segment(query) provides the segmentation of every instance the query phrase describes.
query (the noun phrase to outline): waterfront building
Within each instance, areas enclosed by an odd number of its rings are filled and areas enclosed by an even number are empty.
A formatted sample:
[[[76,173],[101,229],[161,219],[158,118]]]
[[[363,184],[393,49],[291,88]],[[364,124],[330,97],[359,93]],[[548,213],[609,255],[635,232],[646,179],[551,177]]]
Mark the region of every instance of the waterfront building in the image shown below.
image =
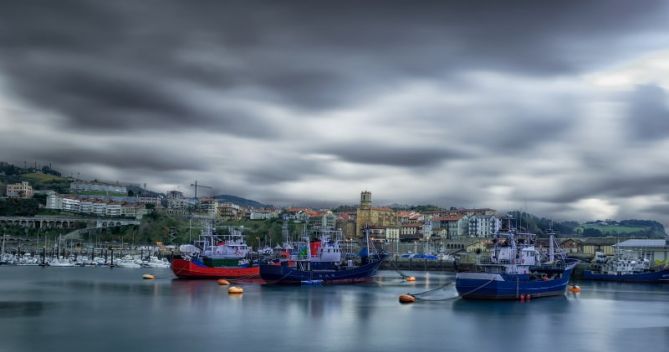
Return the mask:
[[[356,213],[356,235],[360,237],[364,236],[363,231],[366,226],[374,228],[379,228],[394,227],[398,225],[396,214],[391,208],[372,208],[372,194],[368,191],[361,192],[360,204]]]
[[[579,253],[581,253],[583,248],[583,240],[581,239],[572,238],[568,238],[563,240],[560,242],[560,247],[568,253],[574,254]]]
[[[401,224],[399,227],[399,236],[401,241],[413,241],[421,239],[422,235],[422,230],[423,224],[412,223],[414,224]]]
[[[629,239],[612,246],[615,248],[625,252],[629,251],[641,258],[648,258],[653,264],[664,263],[668,263],[669,259],[669,239]]]
[[[424,240],[430,240],[433,234],[432,220],[431,216],[429,216],[424,220],[422,224],[421,232]]]
[[[440,230],[445,230],[445,236],[450,239],[455,239],[463,237],[468,236],[469,230],[469,217],[465,215],[459,214],[450,214],[433,218],[433,228]]]
[[[385,229],[385,238],[387,241],[391,241],[396,242],[400,240],[400,228],[398,227],[388,227],[386,228]]]
[[[489,237],[495,234],[499,230],[501,226],[501,222],[498,218],[494,216],[482,215],[474,215],[469,218],[468,231],[468,237]]]
[[[589,255],[594,256],[595,252],[601,252],[607,255],[612,255],[615,253],[615,249],[614,245],[620,240],[615,237],[591,237],[583,239],[583,253]]]
[[[6,187],[6,196],[9,198],[21,198],[25,199],[33,197],[33,190],[29,183],[25,181],[19,183],[13,184],[8,184]]]
[[[337,218],[332,211],[328,210],[318,212],[314,215],[310,217],[308,222],[311,234],[318,234],[323,232],[334,231],[336,224],[336,220]]]

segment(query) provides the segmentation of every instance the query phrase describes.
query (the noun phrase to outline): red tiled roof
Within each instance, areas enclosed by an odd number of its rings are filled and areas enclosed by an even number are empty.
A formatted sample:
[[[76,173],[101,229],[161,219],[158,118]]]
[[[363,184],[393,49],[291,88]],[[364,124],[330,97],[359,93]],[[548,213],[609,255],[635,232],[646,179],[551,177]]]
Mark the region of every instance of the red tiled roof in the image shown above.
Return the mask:
[[[433,221],[456,221],[461,219],[465,216],[463,215],[447,215],[449,216],[445,216],[434,218]]]

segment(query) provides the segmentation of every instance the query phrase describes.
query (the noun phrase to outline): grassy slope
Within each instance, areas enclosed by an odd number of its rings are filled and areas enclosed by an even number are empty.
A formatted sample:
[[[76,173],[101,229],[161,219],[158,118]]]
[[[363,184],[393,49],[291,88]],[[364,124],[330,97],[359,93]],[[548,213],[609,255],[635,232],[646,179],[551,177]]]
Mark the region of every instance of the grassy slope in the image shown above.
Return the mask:
[[[651,231],[650,227],[642,226],[626,226],[612,225],[590,224],[584,224],[579,227],[585,229],[590,228],[598,230],[604,234],[620,234],[633,233],[641,231]]]

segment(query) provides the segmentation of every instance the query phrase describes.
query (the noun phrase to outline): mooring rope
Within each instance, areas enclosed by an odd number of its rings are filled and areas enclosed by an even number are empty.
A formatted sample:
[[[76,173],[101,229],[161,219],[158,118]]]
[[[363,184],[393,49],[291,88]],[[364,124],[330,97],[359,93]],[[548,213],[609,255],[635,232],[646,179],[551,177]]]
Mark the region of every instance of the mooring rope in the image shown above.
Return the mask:
[[[463,294],[450,297],[435,299],[423,298],[422,295],[442,289],[452,284],[454,281],[450,281],[443,285],[436,288],[421,292],[417,293],[408,293],[408,295],[413,296],[416,300],[427,301],[444,301],[462,298],[479,290],[483,288],[494,281],[494,277],[493,279],[474,289]]]

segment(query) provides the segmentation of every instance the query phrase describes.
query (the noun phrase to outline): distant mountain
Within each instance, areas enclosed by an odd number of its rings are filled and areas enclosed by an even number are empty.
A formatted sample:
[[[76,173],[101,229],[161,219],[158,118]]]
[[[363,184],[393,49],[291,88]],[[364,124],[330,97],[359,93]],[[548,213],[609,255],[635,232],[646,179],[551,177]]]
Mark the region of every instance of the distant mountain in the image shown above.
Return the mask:
[[[227,195],[223,194],[224,195],[217,195],[213,197],[220,203],[225,202],[232,203],[243,207],[262,208],[273,207],[270,205],[264,204],[256,201],[235,196],[231,195]]]

